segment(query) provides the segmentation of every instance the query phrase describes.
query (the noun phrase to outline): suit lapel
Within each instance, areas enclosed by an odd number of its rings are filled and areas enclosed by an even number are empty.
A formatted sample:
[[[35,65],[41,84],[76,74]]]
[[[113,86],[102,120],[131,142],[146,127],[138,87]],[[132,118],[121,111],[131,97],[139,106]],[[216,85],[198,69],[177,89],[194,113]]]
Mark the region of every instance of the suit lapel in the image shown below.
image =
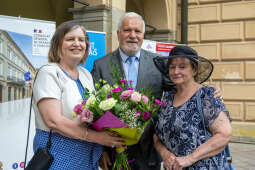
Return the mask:
[[[119,51],[119,49],[117,49],[113,54],[112,58],[112,62],[116,64],[117,64],[118,68],[120,68],[120,72],[121,71],[124,78],[125,78],[124,70],[123,67],[120,54]],[[109,71],[110,71],[111,74],[111,67]]]
[[[143,87],[143,82],[146,77],[146,75],[145,77],[146,73],[150,70],[148,62],[148,58],[145,54],[143,50],[141,50],[140,54],[140,58],[138,72],[138,76],[136,89],[139,90]]]

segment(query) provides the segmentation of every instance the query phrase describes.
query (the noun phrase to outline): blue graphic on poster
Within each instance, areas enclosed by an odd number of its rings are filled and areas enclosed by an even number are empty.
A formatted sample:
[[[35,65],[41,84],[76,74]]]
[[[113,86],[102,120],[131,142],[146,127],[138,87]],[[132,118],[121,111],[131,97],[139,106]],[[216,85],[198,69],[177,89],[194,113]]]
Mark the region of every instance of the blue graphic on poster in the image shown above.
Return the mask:
[[[84,66],[87,70],[91,71],[93,67],[94,62],[95,60],[100,58],[104,56],[105,56],[105,33],[101,32],[86,31],[89,37],[90,46],[89,51],[89,55],[87,60]]]

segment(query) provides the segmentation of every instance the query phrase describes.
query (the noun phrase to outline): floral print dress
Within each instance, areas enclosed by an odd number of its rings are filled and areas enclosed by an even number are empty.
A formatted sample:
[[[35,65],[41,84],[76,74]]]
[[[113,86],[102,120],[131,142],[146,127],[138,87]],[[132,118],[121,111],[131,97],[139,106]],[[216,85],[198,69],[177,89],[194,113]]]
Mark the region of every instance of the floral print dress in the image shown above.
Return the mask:
[[[159,118],[155,127],[156,134],[165,146],[174,154],[179,157],[188,155],[195,151],[200,145],[206,142],[205,130],[203,126],[203,121],[200,115],[197,105],[196,94],[200,91],[198,90],[190,99],[183,104],[177,107],[173,107],[173,101],[175,93],[171,92],[166,92],[162,98],[167,102],[167,106],[162,108],[160,113]],[[203,86],[200,88],[201,92],[201,103],[202,105],[206,128],[208,130],[210,125],[211,125],[222,111],[226,113],[229,119],[230,119],[229,113],[222,102],[220,98],[213,98],[214,88],[206,86]],[[217,155],[213,157],[204,159],[199,161],[188,167],[184,170],[207,170],[224,169],[224,156],[223,151]]]

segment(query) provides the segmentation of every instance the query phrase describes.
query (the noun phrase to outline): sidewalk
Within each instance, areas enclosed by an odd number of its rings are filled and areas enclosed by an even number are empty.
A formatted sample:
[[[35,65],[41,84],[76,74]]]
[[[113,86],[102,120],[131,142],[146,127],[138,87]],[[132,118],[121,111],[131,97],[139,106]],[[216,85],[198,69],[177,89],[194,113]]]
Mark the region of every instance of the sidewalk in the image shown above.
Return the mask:
[[[235,143],[231,143],[229,144],[232,157],[233,163],[234,167],[235,165],[236,170],[255,170],[255,144],[251,144]]]

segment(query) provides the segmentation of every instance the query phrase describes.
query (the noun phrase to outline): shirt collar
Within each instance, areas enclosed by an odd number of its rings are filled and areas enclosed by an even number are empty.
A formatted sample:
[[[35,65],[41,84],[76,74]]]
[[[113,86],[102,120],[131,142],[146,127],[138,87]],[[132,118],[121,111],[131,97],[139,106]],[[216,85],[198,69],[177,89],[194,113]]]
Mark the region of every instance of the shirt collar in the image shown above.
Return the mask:
[[[120,55],[122,60],[122,62],[126,62],[126,61],[129,56],[128,56],[119,48]],[[139,62],[140,54],[140,50],[134,55],[137,57],[137,58]]]

